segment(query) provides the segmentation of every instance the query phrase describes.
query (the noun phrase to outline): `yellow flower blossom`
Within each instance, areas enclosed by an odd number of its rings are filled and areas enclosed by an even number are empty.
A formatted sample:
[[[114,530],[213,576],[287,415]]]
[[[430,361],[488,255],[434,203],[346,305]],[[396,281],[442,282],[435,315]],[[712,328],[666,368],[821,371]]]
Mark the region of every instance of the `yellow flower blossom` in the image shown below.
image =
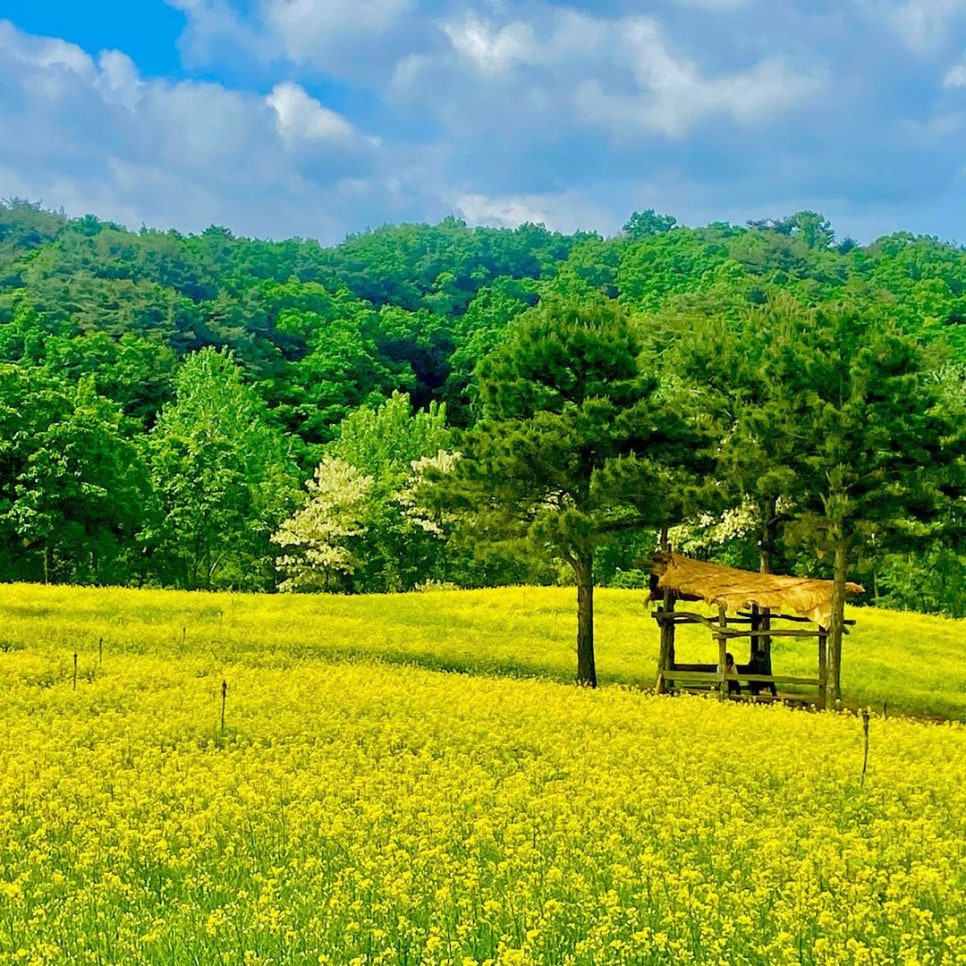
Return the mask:
[[[7,636],[32,612],[36,632],[0,655],[0,963],[191,963],[472,966],[699,963],[966,966],[966,728],[874,716],[866,779],[862,780],[862,721],[851,716],[653,696],[627,688],[578,689],[548,679],[443,673],[396,660],[405,649],[392,622],[391,599],[380,627],[339,617],[338,634],[383,637],[370,656],[325,650],[306,624],[298,641],[299,600],[284,636],[260,635],[253,602],[228,595],[143,595],[137,621],[118,604],[130,593],[6,587],[0,595]],[[508,591],[507,629],[523,629],[548,599],[533,591],[529,611]],[[95,671],[73,688],[72,656]],[[221,681],[229,681],[224,731],[221,727]],[[93,641],[81,615],[97,612]],[[179,618],[166,609],[173,598],[187,609]],[[81,602],[60,615],[57,600]]]

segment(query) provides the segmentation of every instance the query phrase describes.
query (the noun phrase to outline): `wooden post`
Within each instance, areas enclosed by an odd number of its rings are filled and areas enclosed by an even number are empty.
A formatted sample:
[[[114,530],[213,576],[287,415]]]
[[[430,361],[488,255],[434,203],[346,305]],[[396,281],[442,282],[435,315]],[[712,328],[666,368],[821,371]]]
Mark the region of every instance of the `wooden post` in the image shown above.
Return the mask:
[[[760,573],[769,575],[772,571],[772,555],[774,550],[775,532],[779,519],[776,497],[769,497],[761,507],[763,522],[763,529],[759,543]],[[772,638],[768,635],[764,635],[754,640],[754,647],[765,652],[767,673],[773,675],[771,655]],[[771,613],[770,608],[762,608],[759,630],[769,631],[771,627]]]
[[[676,660],[675,625],[672,620],[670,627],[668,643],[668,667],[673,670]],[[668,603],[669,607],[669,611],[673,612],[675,605],[675,600],[673,596],[669,594]]]
[[[658,694],[666,691],[667,672],[672,668],[674,657],[674,634],[675,630],[673,620],[660,620],[660,649],[658,675],[655,689]],[[672,614],[674,609],[674,601],[669,590],[665,589],[663,601],[659,608],[660,613],[668,615]]]
[[[828,679],[827,644],[828,633],[826,629],[819,626],[818,639],[818,652],[819,674],[820,685],[819,686],[819,708],[826,709],[827,705]]]
[[[726,668],[726,656],[727,648],[726,637],[723,632],[727,625],[726,606],[722,604],[719,608],[718,622],[721,630],[714,635],[718,637],[719,651],[719,700],[724,700],[727,693]]]
[[[763,635],[758,640],[756,647],[765,653],[766,661],[766,673],[770,675],[774,673],[772,666],[772,637],[769,635]],[[771,612],[770,608],[762,608],[760,623],[760,630],[767,631],[771,629]]]
[[[749,639],[749,664],[754,660],[756,651],[760,648],[759,639],[756,634],[761,628],[761,613],[757,604],[752,604],[751,609],[750,630],[753,632]]]

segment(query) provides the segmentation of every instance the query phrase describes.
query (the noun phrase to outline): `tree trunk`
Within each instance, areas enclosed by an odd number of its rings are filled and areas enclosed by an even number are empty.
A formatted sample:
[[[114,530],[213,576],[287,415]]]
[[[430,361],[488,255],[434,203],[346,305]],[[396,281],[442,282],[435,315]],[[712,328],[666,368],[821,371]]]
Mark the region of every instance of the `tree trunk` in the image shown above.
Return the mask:
[[[594,649],[593,582],[593,555],[574,557],[573,566],[576,574],[578,595],[577,670],[577,684],[596,688],[597,684]]]
[[[832,609],[828,638],[828,685],[826,691],[826,707],[830,709],[841,699],[841,670],[842,644],[844,628],[844,609],[848,559],[848,539],[840,525],[834,529],[834,559]]]

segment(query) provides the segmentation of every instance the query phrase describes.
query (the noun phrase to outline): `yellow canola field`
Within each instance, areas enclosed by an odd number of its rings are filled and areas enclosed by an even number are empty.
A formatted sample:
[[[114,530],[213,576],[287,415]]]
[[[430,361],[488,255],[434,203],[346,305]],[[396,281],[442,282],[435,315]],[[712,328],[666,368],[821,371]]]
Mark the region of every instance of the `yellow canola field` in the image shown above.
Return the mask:
[[[315,653],[259,652],[258,642],[193,645],[190,631],[153,649],[119,633],[99,663],[96,644],[86,640],[73,687],[73,638],[49,629],[59,618],[53,605],[30,638],[13,640],[8,621],[0,668],[0,964],[86,963],[568,964],[652,963],[966,965],[966,728],[873,717],[864,783],[862,721],[856,717],[724,704],[700,698],[658,698],[618,686],[591,692],[558,682],[442,672],[359,659],[342,664]],[[228,682],[224,733],[220,724],[223,680]]]
[[[101,641],[105,654],[144,653],[177,657],[186,652],[209,654],[216,660],[282,668],[300,660],[376,660],[472,674],[525,675],[571,683],[575,676],[576,595],[574,588],[513,587],[487,590],[359,596],[315,595],[255,595],[0,584],[0,649],[47,648],[55,656],[37,673],[52,680],[69,673],[70,656],[77,650],[82,674],[89,672]],[[858,621],[844,642],[843,691],[849,703],[891,713],[927,714],[966,723],[966,621],[851,607],[846,615]],[[598,589],[595,594],[597,668],[600,683],[651,688],[655,680],[660,639],[643,591]],[[777,674],[811,677],[818,675],[816,642],[776,638],[773,643],[774,667]],[[678,660],[717,663],[717,647],[704,627],[678,628]],[[749,660],[748,640],[732,644],[738,664]]]

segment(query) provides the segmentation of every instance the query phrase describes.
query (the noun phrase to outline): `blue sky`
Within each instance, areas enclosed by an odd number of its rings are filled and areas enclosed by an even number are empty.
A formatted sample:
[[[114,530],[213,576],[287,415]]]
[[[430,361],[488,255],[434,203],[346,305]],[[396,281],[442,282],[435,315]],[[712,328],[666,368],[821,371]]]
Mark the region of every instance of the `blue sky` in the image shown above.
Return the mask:
[[[566,232],[581,228],[614,234],[633,211],[654,208],[690,225],[780,216],[806,208],[824,212],[838,232],[865,241],[905,229],[966,244],[966,0],[513,0],[89,0],[85,3],[0,0],[0,197],[24,197],[78,215],[90,212],[128,225],[198,231],[213,223],[259,238],[310,237],[329,243],[383,222],[434,221],[452,213],[474,224],[514,225],[531,219]]]

